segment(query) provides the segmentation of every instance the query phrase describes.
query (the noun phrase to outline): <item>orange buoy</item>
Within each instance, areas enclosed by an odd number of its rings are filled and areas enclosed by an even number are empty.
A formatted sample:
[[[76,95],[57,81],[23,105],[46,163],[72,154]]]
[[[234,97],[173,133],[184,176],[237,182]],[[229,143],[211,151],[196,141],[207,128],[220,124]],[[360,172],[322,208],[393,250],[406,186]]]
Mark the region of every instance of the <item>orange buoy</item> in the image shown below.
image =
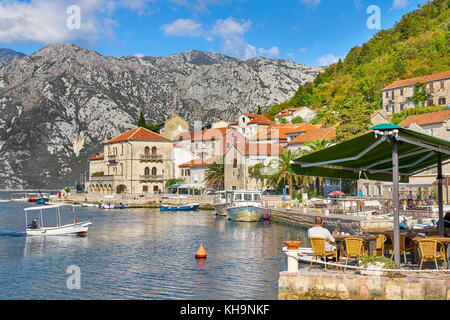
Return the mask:
[[[198,259],[202,258],[206,258],[207,257],[207,253],[203,246],[203,244],[201,244],[195,256]]]

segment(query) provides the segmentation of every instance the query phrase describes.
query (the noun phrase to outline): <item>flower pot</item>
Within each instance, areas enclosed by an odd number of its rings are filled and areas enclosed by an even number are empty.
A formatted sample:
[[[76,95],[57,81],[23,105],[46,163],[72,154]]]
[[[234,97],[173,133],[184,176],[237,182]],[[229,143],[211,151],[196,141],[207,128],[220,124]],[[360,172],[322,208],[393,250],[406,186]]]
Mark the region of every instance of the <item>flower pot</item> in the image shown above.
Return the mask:
[[[299,246],[301,245],[301,241],[284,241],[284,244],[287,246],[288,250],[298,250]]]

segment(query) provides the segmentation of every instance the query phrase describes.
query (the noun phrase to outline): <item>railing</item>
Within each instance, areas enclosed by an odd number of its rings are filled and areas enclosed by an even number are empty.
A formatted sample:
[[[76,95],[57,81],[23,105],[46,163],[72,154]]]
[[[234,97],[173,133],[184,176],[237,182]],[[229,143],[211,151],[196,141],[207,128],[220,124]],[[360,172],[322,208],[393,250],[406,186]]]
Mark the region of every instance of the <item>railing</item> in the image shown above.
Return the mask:
[[[140,160],[143,161],[162,161],[162,154],[143,154],[140,156]]]
[[[140,175],[139,177],[141,181],[160,181],[164,180],[164,176],[162,175]]]
[[[117,158],[117,155],[108,155],[108,161],[115,162]]]
[[[112,180],[114,176],[112,175],[100,175],[96,176],[91,176],[90,179],[92,181],[108,180]]]

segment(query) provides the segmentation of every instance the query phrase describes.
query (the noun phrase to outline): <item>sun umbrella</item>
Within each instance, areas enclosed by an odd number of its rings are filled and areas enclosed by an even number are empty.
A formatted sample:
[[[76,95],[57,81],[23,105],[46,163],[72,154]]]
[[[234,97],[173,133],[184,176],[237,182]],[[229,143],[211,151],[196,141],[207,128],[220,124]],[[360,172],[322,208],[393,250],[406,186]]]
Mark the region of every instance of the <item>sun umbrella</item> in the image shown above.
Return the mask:
[[[337,190],[335,191],[330,192],[327,194],[334,195],[344,195],[345,193],[341,191]]]

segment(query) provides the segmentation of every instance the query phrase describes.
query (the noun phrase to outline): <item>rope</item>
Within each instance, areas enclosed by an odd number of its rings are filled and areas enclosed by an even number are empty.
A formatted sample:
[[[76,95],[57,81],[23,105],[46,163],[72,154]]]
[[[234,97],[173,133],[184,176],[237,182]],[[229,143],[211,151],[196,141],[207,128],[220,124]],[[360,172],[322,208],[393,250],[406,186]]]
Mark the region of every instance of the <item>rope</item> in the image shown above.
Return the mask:
[[[384,269],[366,268],[357,266],[345,265],[336,263],[328,262],[300,257],[297,257],[297,261],[309,262],[309,263],[313,262],[314,263],[323,264],[328,266],[332,266],[343,267],[353,269],[359,269],[371,271],[377,271],[398,272],[413,272],[417,273],[424,272],[445,272],[443,273],[450,272],[450,270],[449,269],[427,270],[421,270],[399,269]]]

